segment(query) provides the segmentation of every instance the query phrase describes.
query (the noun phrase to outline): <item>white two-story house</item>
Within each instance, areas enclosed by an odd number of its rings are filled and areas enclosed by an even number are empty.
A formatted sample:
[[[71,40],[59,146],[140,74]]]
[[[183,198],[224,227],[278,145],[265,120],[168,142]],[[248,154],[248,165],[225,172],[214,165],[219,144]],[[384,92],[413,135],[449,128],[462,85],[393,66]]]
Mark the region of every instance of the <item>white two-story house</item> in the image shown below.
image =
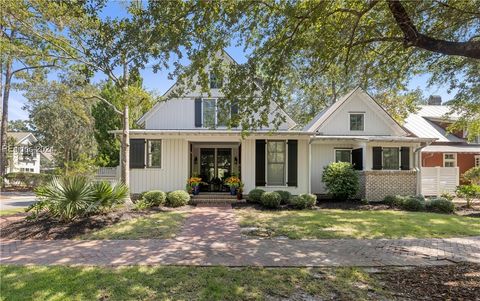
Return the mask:
[[[360,88],[355,89],[321,112],[303,129],[297,129],[296,124],[285,112],[281,111],[285,121],[276,129],[272,126],[251,132],[243,137],[240,129],[227,129],[226,124],[231,114],[236,114],[236,107],[225,108],[220,105],[223,99],[220,87],[212,75],[209,93],[203,93],[199,90],[183,92],[182,97],[168,97],[175,85],[165,95],[168,100],[158,103],[137,122],[145,129],[130,130],[130,187],[132,194],[155,189],[168,191],[185,188],[187,177],[200,176],[208,185],[202,186],[204,191],[221,191],[226,189],[221,183],[229,176],[236,175],[241,178],[246,193],[255,188],[260,188],[268,191],[286,190],[295,195],[303,193],[327,194],[321,179],[323,168],[332,161],[349,161],[361,172],[361,196],[373,200],[378,200],[389,194],[419,194],[418,166],[420,149],[432,141],[414,136],[400,125],[371,97]],[[236,64],[226,53],[223,58],[229,63]],[[271,119],[277,106],[271,102]]]
[[[9,159],[7,168],[6,173],[20,172],[33,173],[40,173],[40,153],[36,151],[34,145],[37,141],[34,135],[30,132],[7,132],[7,137],[14,142],[11,146],[11,148],[9,151]]]

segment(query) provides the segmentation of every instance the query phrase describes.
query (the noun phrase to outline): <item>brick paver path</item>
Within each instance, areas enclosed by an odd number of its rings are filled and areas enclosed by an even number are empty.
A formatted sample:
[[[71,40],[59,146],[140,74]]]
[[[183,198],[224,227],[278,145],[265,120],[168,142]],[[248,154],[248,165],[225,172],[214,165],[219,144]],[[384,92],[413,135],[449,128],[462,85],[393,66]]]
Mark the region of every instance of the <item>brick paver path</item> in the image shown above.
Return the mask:
[[[156,264],[175,265],[276,266],[372,266],[395,265],[433,265],[464,261],[480,263],[480,237],[437,239],[401,239],[397,240],[387,239],[366,240],[344,239],[298,240],[276,239],[254,239],[242,237],[239,227],[235,221],[233,209],[225,207],[197,207],[187,219],[183,229],[175,239],[161,240],[98,240],[86,241],[64,240],[36,241],[32,240],[20,241],[1,241],[1,264],[47,264],[90,265],[151,265]]]

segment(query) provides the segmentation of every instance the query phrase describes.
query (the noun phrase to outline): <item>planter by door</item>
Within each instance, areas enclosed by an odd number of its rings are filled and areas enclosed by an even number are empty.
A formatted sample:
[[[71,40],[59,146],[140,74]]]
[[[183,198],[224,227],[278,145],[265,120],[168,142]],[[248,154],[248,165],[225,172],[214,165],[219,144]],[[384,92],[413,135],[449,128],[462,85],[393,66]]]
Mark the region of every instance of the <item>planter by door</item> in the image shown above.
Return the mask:
[[[200,186],[198,185],[199,186],[195,186],[193,190],[193,194],[196,195],[198,195],[200,191]]]
[[[236,187],[230,187],[230,192],[232,196],[235,195],[236,195]]]

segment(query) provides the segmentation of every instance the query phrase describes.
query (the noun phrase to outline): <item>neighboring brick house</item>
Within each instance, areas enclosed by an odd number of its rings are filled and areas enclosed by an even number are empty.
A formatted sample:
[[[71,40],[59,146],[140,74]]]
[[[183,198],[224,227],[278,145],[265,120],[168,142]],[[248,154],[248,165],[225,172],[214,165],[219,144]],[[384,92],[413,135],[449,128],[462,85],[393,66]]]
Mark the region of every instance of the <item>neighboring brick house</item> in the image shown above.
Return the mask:
[[[415,135],[423,137],[436,138],[437,140],[429,146],[422,149],[422,159],[421,161],[422,167],[458,167],[459,171],[459,183],[464,182],[462,178],[463,173],[474,166],[480,166],[480,141],[478,138],[472,142],[467,141],[465,133],[461,131],[459,132],[449,133],[446,128],[459,117],[456,114],[448,115],[450,108],[448,105],[441,105],[441,98],[437,96],[432,96],[428,101],[428,105],[421,106],[418,112],[409,116],[406,120],[405,127]]]

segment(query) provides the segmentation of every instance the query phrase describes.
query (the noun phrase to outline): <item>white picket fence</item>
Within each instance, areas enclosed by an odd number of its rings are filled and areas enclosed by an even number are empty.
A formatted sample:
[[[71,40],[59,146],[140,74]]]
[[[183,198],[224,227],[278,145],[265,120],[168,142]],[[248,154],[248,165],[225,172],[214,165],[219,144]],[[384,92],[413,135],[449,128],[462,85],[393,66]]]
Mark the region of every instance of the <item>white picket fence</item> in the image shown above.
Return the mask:
[[[447,192],[450,193],[454,193],[456,188],[459,184],[459,167],[421,167],[421,182],[422,194],[426,196],[439,196],[443,193]]]
[[[96,177],[96,178],[101,179],[109,179],[109,180],[113,179],[117,179],[119,176],[119,167],[100,167],[97,172]]]

